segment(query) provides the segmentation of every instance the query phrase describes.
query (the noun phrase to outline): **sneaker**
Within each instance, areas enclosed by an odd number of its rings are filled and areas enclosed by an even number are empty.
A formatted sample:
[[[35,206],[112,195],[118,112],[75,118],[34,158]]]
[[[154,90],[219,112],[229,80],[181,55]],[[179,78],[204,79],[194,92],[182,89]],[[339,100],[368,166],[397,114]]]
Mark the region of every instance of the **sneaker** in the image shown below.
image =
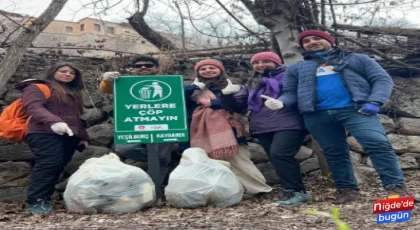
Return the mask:
[[[281,205],[296,205],[304,203],[309,201],[310,200],[310,196],[307,194],[301,191],[288,190],[284,190],[282,199],[276,202],[276,204]]]
[[[345,189],[337,189],[336,193],[335,194],[335,200],[331,203],[336,204],[344,204],[350,202],[358,201],[362,201],[362,197],[359,191],[355,189],[347,188],[343,188]]]
[[[37,200],[35,203],[29,204],[27,202],[26,206],[27,210],[32,214],[34,215],[43,214],[51,214],[55,211],[53,211],[51,203],[47,201],[43,200]]]
[[[408,190],[405,185],[397,184],[392,184],[394,185],[390,185],[385,188],[386,191],[388,196],[393,195],[398,195],[401,197],[409,197],[414,196]],[[420,203],[420,198],[416,197],[414,197],[414,202],[416,203]]]

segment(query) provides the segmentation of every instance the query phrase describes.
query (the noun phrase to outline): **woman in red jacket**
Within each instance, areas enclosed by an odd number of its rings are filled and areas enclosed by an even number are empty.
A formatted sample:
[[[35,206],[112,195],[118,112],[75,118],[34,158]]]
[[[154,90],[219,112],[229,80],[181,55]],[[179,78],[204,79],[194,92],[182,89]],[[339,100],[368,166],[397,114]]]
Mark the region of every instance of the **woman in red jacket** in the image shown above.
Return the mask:
[[[26,204],[29,211],[33,214],[47,214],[53,211],[50,201],[55,189],[55,185],[61,173],[77,149],[83,149],[88,147],[88,136],[86,131],[85,124],[80,117],[83,112],[83,103],[82,90],[84,87],[81,72],[70,63],[61,63],[53,66],[47,70],[44,80],[26,80],[16,85],[15,88],[21,90],[25,109],[27,114],[31,117],[28,126],[25,138],[31,150],[35,156],[35,164],[32,171],[32,175],[28,191]],[[51,96],[47,99],[42,91],[33,83],[42,83],[47,85],[51,91]]]

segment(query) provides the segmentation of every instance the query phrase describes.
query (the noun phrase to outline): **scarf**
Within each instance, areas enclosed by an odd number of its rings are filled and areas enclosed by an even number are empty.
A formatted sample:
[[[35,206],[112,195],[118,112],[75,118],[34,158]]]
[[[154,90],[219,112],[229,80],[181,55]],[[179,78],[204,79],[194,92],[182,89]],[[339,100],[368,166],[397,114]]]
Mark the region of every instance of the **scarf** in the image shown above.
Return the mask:
[[[262,75],[256,74],[250,83],[250,88],[248,100],[248,109],[257,112],[259,112],[264,105],[263,97],[262,99],[260,95],[266,95],[270,97],[275,98],[279,97],[281,92],[281,86],[284,80],[284,72],[286,69],[285,65],[275,69],[266,69]]]
[[[214,110],[208,107],[199,106],[193,113],[190,131],[190,139],[191,147],[198,147],[205,150],[210,158],[214,159],[218,159],[233,155],[238,153],[239,147],[232,128],[236,128],[238,138],[244,136],[244,126],[240,119],[239,114],[232,114],[222,109]],[[201,98],[208,99],[216,99],[216,96],[208,89],[195,91],[192,98],[201,99]]]
[[[347,59],[348,55],[352,53],[351,51],[348,51],[337,48],[333,48],[333,49],[327,52],[305,52],[301,54],[304,56],[304,60],[313,60],[317,61],[321,63],[324,63],[328,66],[334,66],[333,70],[336,72],[340,72],[341,73],[349,63],[348,63]]]

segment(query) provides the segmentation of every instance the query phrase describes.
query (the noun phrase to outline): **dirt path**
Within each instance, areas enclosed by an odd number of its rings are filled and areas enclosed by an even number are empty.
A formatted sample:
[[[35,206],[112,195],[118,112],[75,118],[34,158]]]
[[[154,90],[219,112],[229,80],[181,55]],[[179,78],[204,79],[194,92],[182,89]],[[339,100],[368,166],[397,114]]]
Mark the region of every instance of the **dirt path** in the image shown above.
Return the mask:
[[[23,204],[0,204],[0,229],[107,229],[140,229],[144,230],[155,229],[273,229],[289,229],[306,230],[319,229],[324,230],[337,229],[332,221],[325,217],[315,216],[299,213],[304,210],[311,209],[330,212],[333,189],[327,189],[321,185],[320,178],[317,174],[306,178],[306,183],[313,200],[310,204],[293,207],[276,207],[271,204],[282,195],[277,187],[272,193],[263,197],[246,197],[239,205],[228,208],[214,208],[210,207],[191,210],[171,208],[167,206],[160,208],[153,208],[133,214],[109,215],[83,215],[66,213],[64,202],[58,201],[55,205],[58,214],[49,216],[33,216],[26,214],[23,208]],[[367,201],[346,205],[337,206],[340,210],[342,220],[350,225],[352,229],[365,229],[369,230],[382,229],[420,229],[420,212],[415,208],[412,213],[411,219],[407,222],[383,225],[376,225],[376,217],[372,213],[372,204],[375,199],[385,199],[385,192],[380,188],[379,179],[375,174],[369,173],[366,182],[360,189]],[[419,171],[406,176],[406,182],[414,193],[420,194],[420,188]]]

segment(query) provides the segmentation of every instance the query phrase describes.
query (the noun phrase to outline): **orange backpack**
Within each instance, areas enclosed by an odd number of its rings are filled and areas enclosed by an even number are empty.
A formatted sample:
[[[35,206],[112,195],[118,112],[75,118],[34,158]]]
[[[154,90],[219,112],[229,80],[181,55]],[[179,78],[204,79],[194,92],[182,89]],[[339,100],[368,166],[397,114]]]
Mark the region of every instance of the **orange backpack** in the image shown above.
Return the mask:
[[[30,116],[26,114],[24,107],[24,101],[20,98],[15,101],[11,104],[5,109],[3,111],[0,116],[0,137],[11,141],[18,142],[25,142],[25,136],[27,128],[30,118]],[[46,99],[49,99],[51,95],[51,91],[47,85],[43,84],[32,84],[37,86],[43,93]]]

